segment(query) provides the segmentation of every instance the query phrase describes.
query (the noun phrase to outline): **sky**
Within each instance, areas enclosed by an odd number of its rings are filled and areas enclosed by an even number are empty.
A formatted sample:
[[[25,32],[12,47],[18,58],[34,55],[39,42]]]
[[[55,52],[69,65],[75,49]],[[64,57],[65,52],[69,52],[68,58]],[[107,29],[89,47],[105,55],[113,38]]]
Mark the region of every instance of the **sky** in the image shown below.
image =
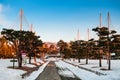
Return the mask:
[[[95,38],[96,36],[95,32],[92,31],[92,28],[94,28],[100,25],[100,20],[99,22],[100,16],[100,12],[102,15],[102,26],[107,26],[107,17],[108,11],[110,14],[110,28],[113,29],[117,30],[118,33],[120,33],[120,28],[119,30],[120,24],[120,0],[0,0],[0,30],[2,30],[2,28],[7,28],[20,29],[19,27],[20,19],[19,12],[20,14],[20,9],[22,9],[24,14],[23,17],[23,30],[29,30],[32,23],[33,27],[33,31],[37,34],[35,35],[39,35],[43,42],[58,42],[59,40],[63,40],[67,42],[76,40],[77,38],[77,32],[79,29],[79,39],[87,40],[87,30],[89,29],[90,38]]]

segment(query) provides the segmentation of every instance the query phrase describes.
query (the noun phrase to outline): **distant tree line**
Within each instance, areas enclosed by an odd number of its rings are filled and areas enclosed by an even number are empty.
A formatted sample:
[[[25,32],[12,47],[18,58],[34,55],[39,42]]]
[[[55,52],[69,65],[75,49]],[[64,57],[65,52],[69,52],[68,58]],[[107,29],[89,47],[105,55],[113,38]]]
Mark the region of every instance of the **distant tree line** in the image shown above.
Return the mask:
[[[87,41],[83,40],[79,40],[68,42],[70,43],[65,42],[62,40],[58,41],[57,46],[59,47],[59,51],[61,54],[63,58],[74,58],[78,59],[78,62],[80,62],[80,59],[84,59],[82,58],[86,59],[86,64],[88,64],[88,59],[99,59],[99,65],[101,68],[102,64],[101,59],[105,58],[106,59],[108,60],[108,67],[109,71],[111,69],[110,67],[111,53],[115,53],[116,54],[115,57],[119,57],[120,55],[120,34],[116,34],[118,33],[114,30],[109,30],[108,27],[95,27],[97,28],[93,28],[92,31],[96,32],[99,38],[98,40],[93,39],[93,38]]]

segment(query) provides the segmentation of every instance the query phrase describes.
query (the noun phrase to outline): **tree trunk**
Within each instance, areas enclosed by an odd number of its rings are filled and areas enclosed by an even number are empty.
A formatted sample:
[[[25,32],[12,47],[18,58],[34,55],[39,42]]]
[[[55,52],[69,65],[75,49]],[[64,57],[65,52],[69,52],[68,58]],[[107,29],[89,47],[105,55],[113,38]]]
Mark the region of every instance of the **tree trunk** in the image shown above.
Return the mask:
[[[80,63],[80,58],[78,58],[78,62]]]
[[[44,58],[45,56],[43,51],[42,55],[42,59],[44,62]]]
[[[108,70],[111,70],[111,56],[109,51],[108,55],[109,53],[108,58]]]
[[[88,64],[88,52],[86,50],[86,64]]]
[[[31,56],[29,56],[29,64],[31,64]]]
[[[34,56],[34,63],[36,63],[36,53]]]
[[[100,49],[99,54],[99,67],[102,67],[102,53]]]
[[[110,49],[110,45],[109,34],[108,37],[108,41],[107,45],[108,49],[108,70],[112,69],[111,68],[111,58]]]
[[[23,55],[19,54],[18,59],[18,67],[22,67],[22,56]]]
[[[102,67],[102,61],[100,57],[99,62],[99,67]]]
[[[18,48],[16,48],[16,53],[18,60],[18,67],[22,67],[22,55],[20,51],[19,52]]]
[[[108,63],[109,63],[108,66],[108,70],[112,69],[111,68],[111,60],[109,58]]]
[[[86,58],[86,64],[88,64],[88,58]]]

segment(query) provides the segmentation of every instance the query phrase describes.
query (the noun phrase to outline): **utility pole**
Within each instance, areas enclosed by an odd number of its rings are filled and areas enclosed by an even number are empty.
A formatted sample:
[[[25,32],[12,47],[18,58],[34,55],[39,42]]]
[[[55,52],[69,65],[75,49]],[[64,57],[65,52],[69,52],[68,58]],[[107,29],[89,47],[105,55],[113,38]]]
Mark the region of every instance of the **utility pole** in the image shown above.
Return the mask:
[[[74,41],[76,41],[76,38],[74,38]]]
[[[30,29],[31,32],[33,32],[33,24],[31,24]]]
[[[90,38],[89,29],[89,27],[87,31],[88,37],[88,42]]]
[[[100,29],[102,26],[102,14],[100,12]]]
[[[23,14],[23,10],[21,8],[20,13],[20,30],[22,30],[22,20]]]

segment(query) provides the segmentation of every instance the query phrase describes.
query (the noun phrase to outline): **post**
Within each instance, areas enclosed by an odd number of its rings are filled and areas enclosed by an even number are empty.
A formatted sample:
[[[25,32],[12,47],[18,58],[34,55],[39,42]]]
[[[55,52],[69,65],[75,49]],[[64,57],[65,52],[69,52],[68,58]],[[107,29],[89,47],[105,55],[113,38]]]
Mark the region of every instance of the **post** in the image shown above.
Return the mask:
[[[30,29],[31,32],[33,32],[33,24],[31,24]]]
[[[79,30],[78,28],[77,35],[77,40],[81,39],[80,38]]]
[[[21,8],[20,13],[20,30],[22,30],[22,22],[23,10]]]
[[[100,29],[102,26],[102,14],[100,12]]]

